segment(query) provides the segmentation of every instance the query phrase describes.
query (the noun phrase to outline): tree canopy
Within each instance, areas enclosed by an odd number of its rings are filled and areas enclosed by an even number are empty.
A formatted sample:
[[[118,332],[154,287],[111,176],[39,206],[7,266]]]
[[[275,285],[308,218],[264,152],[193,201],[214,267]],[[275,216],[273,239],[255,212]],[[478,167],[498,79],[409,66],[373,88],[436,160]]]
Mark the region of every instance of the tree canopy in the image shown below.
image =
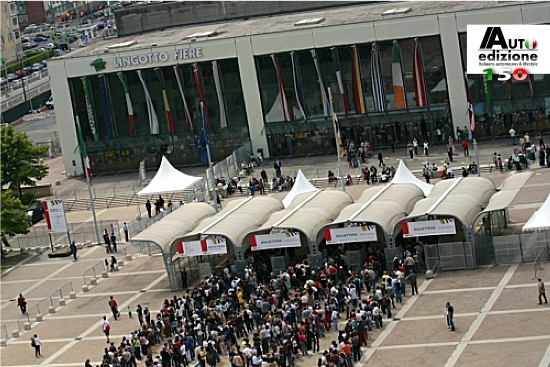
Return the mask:
[[[0,229],[2,236],[2,242],[9,246],[5,235],[25,234],[29,232],[30,223],[26,211],[26,207],[21,202],[18,197],[12,195],[11,190],[6,190],[1,192],[1,206]]]
[[[47,175],[49,171],[49,166],[40,163],[39,159],[48,153],[49,146],[34,146],[25,133],[15,131],[10,125],[1,128],[1,182],[2,186],[7,185],[9,189],[18,189],[20,197],[22,193],[21,186],[25,185],[30,186],[35,186],[37,181],[39,181]]]

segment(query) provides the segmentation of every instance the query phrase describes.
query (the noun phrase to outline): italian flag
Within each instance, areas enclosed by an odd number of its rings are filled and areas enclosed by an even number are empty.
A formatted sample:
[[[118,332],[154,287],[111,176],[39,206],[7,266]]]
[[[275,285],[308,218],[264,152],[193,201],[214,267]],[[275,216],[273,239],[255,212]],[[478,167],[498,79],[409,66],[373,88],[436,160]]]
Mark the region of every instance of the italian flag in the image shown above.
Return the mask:
[[[401,62],[400,52],[397,41],[394,41],[393,45],[392,58],[392,76],[393,82],[394,102],[396,109],[406,109],[406,104],[404,88],[403,77]]]
[[[124,75],[122,72],[118,72],[117,75],[124,89],[127,108],[128,112],[130,128],[129,126],[129,135],[133,137],[134,129],[134,115],[132,103],[130,98],[129,89]]]
[[[88,157],[81,130],[80,125],[81,124],[77,123],[77,129],[79,144],[83,161],[84,161],[85,171],[86,176],[90,183],[92,182],[92,177],[93,179],[92,172],[89,157]]]

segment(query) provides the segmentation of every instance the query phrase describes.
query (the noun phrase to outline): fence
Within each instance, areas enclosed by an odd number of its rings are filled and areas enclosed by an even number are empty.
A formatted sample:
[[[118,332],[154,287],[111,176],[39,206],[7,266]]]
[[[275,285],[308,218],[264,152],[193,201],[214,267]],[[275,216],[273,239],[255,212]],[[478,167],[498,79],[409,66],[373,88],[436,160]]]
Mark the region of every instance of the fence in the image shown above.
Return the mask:
[[[471,242],[453,242],[451,243],[446,243],[426,245],[424,247],[426,264],[427,268],[435,271],[444,270],[473,269],[476,265],[473,254],[473,247]]]
[[[44,315],[48,313],[51,306],[55,307],[51,298],[50,297],[46,297],[27,310],[27,316],[28,314],[31,321],[31,323],[35,321],[37,321],[37,315]]]
[[[94,223],[92,222],[82,222],[80,223],[68,223],[68,233],[49,233],[46,226],[32,226],[29,233],[15,236],[9,236],[8,241],[12,247],[26,248],[40,246],[38,247],[50,246],[50,237],[52,245],[61,244],[69,244],[71,240],[80,243],[85,243],[89,240],[95,243],[97,240]],[[112,220],[104,220],[98,221],[98,228],[101,235],[106,228],[110,234],[112,231],[111,225],[117,224],[120,232],[122,227],[118,226],[118,220]],[[115,234],[120,240],[120,233]]]
[[[511,264],[534,261],[539,255],[539,260],[548,261],[550,260],[550,233],[533,233],[531,234],[501,236],[493,237],[493,242],[495,258],[495,262],[497,265],[504,264]]]
[[[106,266],[104,262],[102,261],[101,261],[97,263],[92,267],[86,270],[83,274],[83,285],[89,285],[92,278],[99,279],[97,278],[102,276],[100,275],[106,270]]]
[[[214,176],[218,178],[225,178],[230,180],[234,177],[238,176],[241,170],[241,166],[242,162],[250,163],[250,156],[254,153],[252,150],[252,146],[249,141],[242,146],[234,150],[231,155],[224,159],[220,161],[215,165],[213,167]]]

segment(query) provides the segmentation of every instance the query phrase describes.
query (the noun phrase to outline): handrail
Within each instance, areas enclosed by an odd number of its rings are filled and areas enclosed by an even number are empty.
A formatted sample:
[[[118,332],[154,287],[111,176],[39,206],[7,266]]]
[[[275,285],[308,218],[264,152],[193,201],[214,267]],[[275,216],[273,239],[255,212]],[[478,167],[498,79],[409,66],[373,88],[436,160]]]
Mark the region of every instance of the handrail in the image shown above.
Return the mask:
[[[126,205],[129,206],[132,200],[135,195],[135,191],[134,184],[132,184],[128,190],[125,196]],[[131,198],[128,202],[128,197],[130,194],[130,190],[132,190]]]
[[[105,198],[106,205],[107,209],[108,209],[110,205],[114,200],[116,197],[116,193],[115,186],[112,186],[109,190]],[[111,200],[110,202],[109,200],[109,195],[111,192],[112,190],[113,192],[113,196]]]

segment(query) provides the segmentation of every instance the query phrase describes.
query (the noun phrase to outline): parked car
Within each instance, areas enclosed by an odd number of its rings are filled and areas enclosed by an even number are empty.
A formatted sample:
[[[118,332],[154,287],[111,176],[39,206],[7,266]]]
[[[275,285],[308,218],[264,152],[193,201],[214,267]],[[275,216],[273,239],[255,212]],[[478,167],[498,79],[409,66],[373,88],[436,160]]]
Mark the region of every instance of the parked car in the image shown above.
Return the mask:
[[[1,77],[0,80],[0,85],[3,85],[8,84],[8,79],[3,77]]]
[[[8,82],[11,82],[18,79],[18,77],[15,73],[11,73],[7,75],[7,78]]]
[[[44,42],[48,40],[49,39],[42,37],[38,36],[34,38],[33,41],[37,43]]]
[[[50,38],[50,35],[42,33],[37,34],[35,37],[41,37],[46,39]]]
[[[27,216],[29,217],[29,221],[30,225],[32,225],[40,221],[44,218],[44,212],[42,204],[40,201],[34,201],[29,207],[27,211]]]
[[[21,87],[22,83],[23,82],[19,79],[15,80],[10,83],[10,87],[13,88],[17,88]]]
[[[34,79],[38,79],[42,76],[41,75],[40,71],[35,71],[31,74],[31,78]]]
[[[63,51],[59,49],[55,49],[53,55],[54,57],[58,57],[63,55]]]
[[[32,48],[30,43],[28,42],[23,42],[21,45],[21,46],[23,50],[28,50]]]
[[[46,101],[45,106],[49,109],[53,109],[54,107],[53,96],[51,96],[47,102]]]

